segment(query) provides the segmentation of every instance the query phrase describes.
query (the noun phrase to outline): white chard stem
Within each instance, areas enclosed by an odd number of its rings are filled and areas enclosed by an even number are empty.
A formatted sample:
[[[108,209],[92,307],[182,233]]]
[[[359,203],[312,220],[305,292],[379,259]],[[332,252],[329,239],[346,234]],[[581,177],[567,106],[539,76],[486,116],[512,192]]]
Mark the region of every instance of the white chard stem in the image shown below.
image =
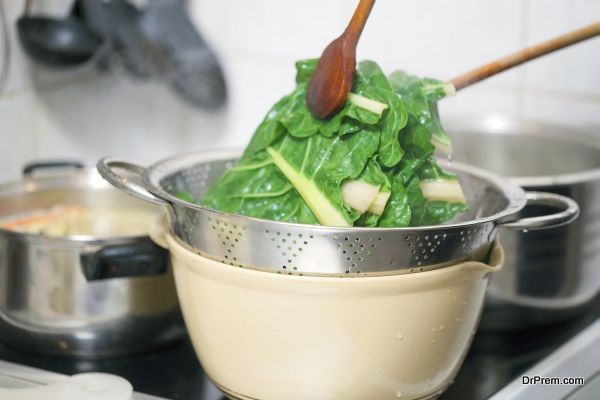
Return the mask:
[[[388,105],[365,97],[354,93],[349,93],[347,98],[350,102],[358,107],[362,108],[378,115],[382,114],[384,110],[388,108]]]
[[[424,197],[430,201],[444,201],[460,203],[465,203],[466,201],[463,191],[458,180],[424,180],[419,182],[419,185]]]

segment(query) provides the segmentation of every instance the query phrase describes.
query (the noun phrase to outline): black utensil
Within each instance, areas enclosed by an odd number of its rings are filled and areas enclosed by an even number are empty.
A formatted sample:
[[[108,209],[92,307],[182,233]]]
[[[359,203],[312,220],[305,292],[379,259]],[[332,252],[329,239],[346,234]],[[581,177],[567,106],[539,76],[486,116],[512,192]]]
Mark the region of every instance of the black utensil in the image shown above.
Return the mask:
[[[24,15],[17,20],[17,27],[19,39],[27,54],[38,63],[55,68],[64,68],[78,66],[90,60],[99,50],[103,42],[102,38],[90,30],[74,12],[77,8],[77,0],[70,15],[62,19],[58,19],[39,16],[29,16],[31,0],[26,0]]]
[[[218,109],[226,100],[226,83],[219,61],[203,39],[189,17],[180,0],[154,0],[141,10],[124,0],[99,1],[95,0],[82,0],[83,18],[90,28],[108,38],[113,42],[115,52],[119,55],[120,60],[132,76],[142,79],[153,79],[162,81],[170,85],[179,96],[196,107],[208,109]]]

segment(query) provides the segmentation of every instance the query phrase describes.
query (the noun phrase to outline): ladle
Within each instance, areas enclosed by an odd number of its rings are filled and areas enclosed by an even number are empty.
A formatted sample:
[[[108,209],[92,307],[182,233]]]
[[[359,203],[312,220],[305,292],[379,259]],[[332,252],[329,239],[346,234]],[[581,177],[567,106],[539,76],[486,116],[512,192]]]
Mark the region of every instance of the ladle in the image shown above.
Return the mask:
[[[102,45],[102,39],[92,31],[76,16],[70,15],[62,19],[51,18],[39,16],[30,16],[31,0],[26,0],[24,15],[17,20],[17,28],[20,41],[28,55],[37,62],[44,65],[57,68],[72,67],[82,64],[91,59]]]

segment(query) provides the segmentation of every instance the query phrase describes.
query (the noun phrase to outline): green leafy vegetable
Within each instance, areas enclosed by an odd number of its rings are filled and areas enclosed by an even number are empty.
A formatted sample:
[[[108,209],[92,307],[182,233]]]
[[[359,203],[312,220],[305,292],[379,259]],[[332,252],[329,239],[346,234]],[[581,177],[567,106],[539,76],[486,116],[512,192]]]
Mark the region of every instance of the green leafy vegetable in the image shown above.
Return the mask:
[[[406,105],[407,110],[418,124],[422,125],[428,133],[431,142],[442,151],[447,153],[451,153],[451,140],[441,125],[437,108],[437,101],[445,96],[454,94],[454,86],[450,83],[446,83],[432,79],[427,78],[423,79],[410,75],[403,71],[395,71],[389,77],[390,83],[394,90],[399,94]]]
[[[452,92],[453,86],[431,79],[422,79],[398,71],[387,77],[372,60],[359,63],[351,94],[342,109],[330,119],[323,120],[312,117],[305,104],[307,87],[317,63],[317,59],[297,61],[296,89],[274,105],[257,129],[238,164],[229,170],[208,190],[201,203],[209,207],[227,212],[280,221],[337,226],[367,226],[396,227],[444,223],[467,208],[456,176],[443,170],[432,157],[436,146],[450,149],[450,142],[440,123],[436,101]],[[186,194],[182,199],[191,201]]]

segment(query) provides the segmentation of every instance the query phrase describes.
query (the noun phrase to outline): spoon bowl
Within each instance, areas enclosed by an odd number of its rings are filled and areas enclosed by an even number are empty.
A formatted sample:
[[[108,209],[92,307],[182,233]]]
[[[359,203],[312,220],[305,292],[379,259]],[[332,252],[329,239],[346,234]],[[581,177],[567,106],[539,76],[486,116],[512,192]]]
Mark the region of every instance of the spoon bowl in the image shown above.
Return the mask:
[[[345,31],[328,45],[322,54],[309,84],[306,101],[309,110],[316,118],[326,119],[342,108],[352,87],[356,65],[356,45],[376,0],[360,0],[353,16]]]

